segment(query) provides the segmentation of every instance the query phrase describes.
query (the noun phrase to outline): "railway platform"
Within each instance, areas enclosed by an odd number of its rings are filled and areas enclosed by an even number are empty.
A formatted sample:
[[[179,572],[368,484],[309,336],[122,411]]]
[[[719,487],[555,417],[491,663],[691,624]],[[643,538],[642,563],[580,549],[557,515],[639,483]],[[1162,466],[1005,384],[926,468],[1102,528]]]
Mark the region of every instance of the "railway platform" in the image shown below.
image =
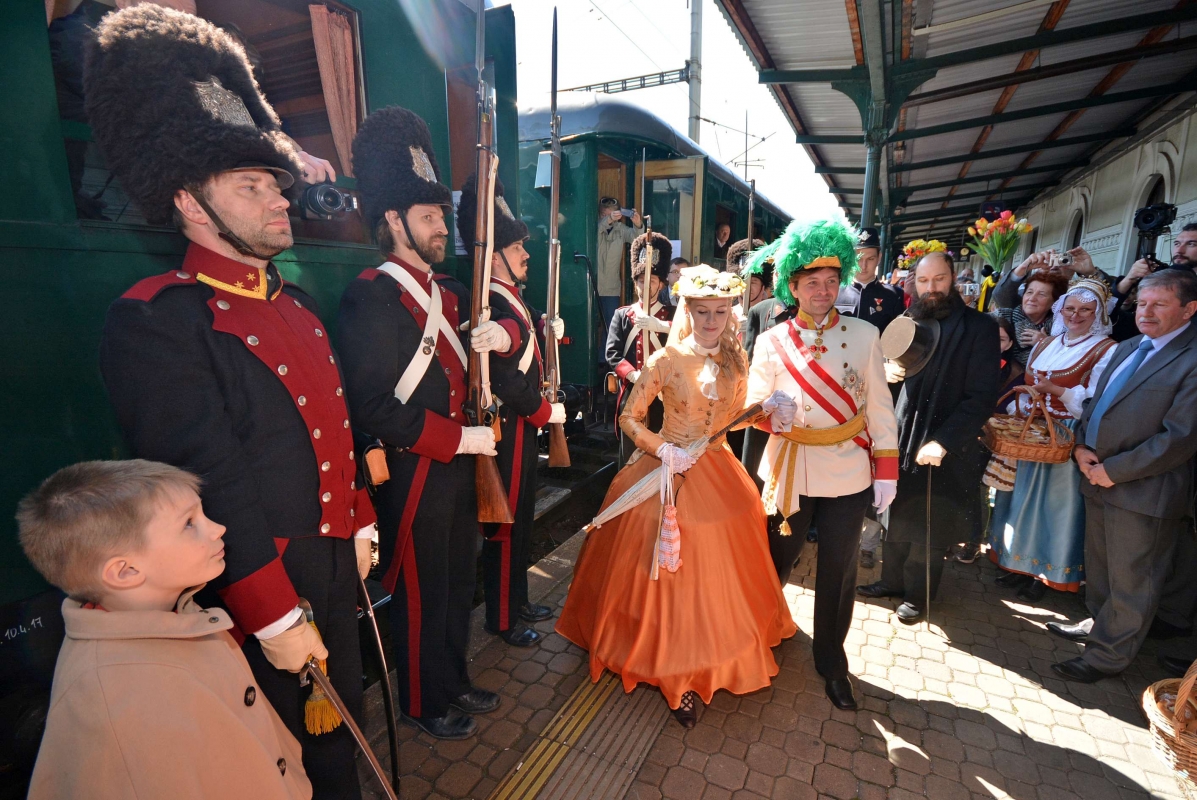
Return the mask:
[[[1150,640],[1125,674],[1089,686],[1056,679],[1049,665],[1076,654],[1080,647],[1047,634],[1046,621],[1079,619],[1084,610],[1078,599],[1053,593],[1039,605],[1024,605],[993,584],[997,569],[982,559],[970,566],[949,561],[930,629],[897,623],[890,600],[858,602],[847,644],[861,709],[842,713],[827,701],[810,655],[815,549],[810,545],[785,592],[800,632],[775,650],[781,670],[770,688],[742,697],[719,692],[691,731],[683,730],[671,717],[658,691],[644,685],[627,695],[610,672],[591,684],[585,653],[552,632],[552,620],[537,626],[547,637],[539,648],[515,649],[474,627],[471,670],[478,685],[502,694],[500,710],[478,718],[480,735],[463,742],[439,742],[400,723],[403,798],[603,798],[703,800],[707,798],[823,800],[982,800],[1118,800],[1183,798],[1181,787],[1154,753],[1137,698],[1148,684],[1163,677],[1155,663],[1156,644]],[[575,536],[530,569],[533,598],[560,608],[582,538]],[[366,727],[386,767],[386,734],[379,688],[367,692]],[[382,797],[363,763],[364,797]]]

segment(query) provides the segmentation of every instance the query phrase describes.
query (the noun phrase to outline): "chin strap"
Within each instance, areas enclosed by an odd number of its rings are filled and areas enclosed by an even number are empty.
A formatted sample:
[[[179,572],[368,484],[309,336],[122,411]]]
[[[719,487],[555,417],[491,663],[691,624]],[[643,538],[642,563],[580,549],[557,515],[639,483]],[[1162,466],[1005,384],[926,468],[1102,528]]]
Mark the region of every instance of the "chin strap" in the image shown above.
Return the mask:
[[[277,253],[263,254],[256,251],[240,237],[229,228],[199,192],[191,192],[192,196],[209,217],[214,226],[218,230],[220,238],[224,240],[240,254],[265,261],[269,261]]]

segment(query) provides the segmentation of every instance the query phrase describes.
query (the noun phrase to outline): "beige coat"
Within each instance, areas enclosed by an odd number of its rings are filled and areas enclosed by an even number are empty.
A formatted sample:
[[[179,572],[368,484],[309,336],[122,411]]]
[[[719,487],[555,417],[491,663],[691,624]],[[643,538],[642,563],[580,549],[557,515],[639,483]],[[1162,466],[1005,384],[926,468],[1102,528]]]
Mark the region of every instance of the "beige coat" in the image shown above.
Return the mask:
[[[227,631],[233,625],[225,610],[198,608],[189,592],[181,596],[176,612],[114,612],[86,609],[69,599],[63,603],[66,637],[56,665],[49,714],[28,797],[32,800],[186,799],[309,800],[313,791],[302,766],[300,747],[261,692],[242,653]]]

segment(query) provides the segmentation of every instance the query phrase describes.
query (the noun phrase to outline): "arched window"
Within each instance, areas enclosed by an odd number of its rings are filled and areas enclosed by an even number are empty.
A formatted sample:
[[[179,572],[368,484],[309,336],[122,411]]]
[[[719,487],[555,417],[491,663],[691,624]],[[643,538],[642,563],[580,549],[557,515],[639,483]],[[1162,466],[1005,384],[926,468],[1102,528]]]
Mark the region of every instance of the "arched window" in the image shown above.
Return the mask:
[[[1069,232],[1067,239],[1067,248],[1072,249],[1080,246],[1084,224],[1083,213],[1078,213]]]
[[[1143,205],[1146,206],[1154,205],[1165,202],[1165,183],[1162,176],[1157,176],[1148,193]]]

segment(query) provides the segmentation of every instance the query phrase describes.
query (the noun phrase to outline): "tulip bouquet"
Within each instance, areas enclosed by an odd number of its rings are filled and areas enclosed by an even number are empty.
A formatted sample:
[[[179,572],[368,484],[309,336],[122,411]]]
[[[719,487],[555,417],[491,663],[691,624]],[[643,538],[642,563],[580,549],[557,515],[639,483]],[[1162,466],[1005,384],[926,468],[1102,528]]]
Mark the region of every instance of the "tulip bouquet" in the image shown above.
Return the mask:
[[[949,252],[945,243],[935,239],[929,240],[917,239],[910,242],[904,247],[902,255],[899,260],[899,269],[913,269],[920,259],[929,253],[936,252]]]
[[[1015,220],[1011,211],[1005,210],[998,218],[991,222],[983,218],[977,219],[975,223],[968,228],[968,233],[973,236],[972,244],[976,253],[997,272],[1001,272],[1004,264],[1013,256],[1021,236],[1032,231],[1032,227],[1025,219]]]

